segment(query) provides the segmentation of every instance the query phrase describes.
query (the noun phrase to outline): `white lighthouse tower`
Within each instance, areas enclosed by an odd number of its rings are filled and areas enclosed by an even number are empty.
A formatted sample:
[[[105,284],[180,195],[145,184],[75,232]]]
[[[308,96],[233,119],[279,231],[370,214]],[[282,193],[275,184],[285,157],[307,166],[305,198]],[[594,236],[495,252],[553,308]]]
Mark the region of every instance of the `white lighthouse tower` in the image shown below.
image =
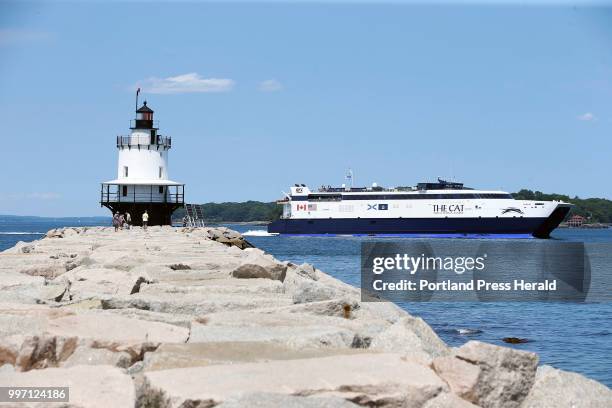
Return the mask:
[[[149,215],[149,225],[171,225],[171,214],[178,208],[184,206],[184,184],[173,181],[168,178],[168,154],[171,147],[171,137],[159,134],[157,124],[153,119],[154,111],[148,107],[146,100],[141,107],[136,110],[136,118],[131,125],[131,132],[129,136],[117,136],[118,162],[116,179],[102,183],[101,188],[101,205],[107,207],[114,213],[130,212],[133,224],[140,225],[142,213],[146,210]]]

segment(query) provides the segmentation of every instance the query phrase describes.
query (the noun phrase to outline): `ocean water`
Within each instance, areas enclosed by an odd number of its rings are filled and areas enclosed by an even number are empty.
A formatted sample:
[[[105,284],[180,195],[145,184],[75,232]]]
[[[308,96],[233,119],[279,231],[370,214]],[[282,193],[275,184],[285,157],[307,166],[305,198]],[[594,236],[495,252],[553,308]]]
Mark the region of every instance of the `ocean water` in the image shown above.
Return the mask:
[[[462,303],[421,302],[399,304],[402,308],[428,322],[443,340],[451,346],[459,346],[469,340],[478,340],[538,353],[541,364],[549,364],[555,367],[580,373],[612,387],[612,303],[593,304],[559,303]],[[248,240],[258,247],[272,254],[279,259],[300,263],[307,262],[341,280],[358,287],[360,283],[360,243],[369,237],[302,237],[268,236],[263,226],[230,225],[230,227],[248,235]],[[98,225],[110,225],[110,220],[46,219],[21,221],[0,219],[0,251],[8,248],[20,241],[31,241],[39,238],[50,229],[65,226]],[[559,229],[553,233],[553,240],[612,243],[612,230],[595,230]],[[503,337],[517,337],[530,339],[529,343],[512,345],[501,342]]]
[[[55,218],[22,217],[0,216],[0,252],[13,246],[20,241],[28,242],[42,238],[47,232],[52,229],[70,226],[78,227],[81,226],[111,226],[111,218],[102,217],[66,218]]]

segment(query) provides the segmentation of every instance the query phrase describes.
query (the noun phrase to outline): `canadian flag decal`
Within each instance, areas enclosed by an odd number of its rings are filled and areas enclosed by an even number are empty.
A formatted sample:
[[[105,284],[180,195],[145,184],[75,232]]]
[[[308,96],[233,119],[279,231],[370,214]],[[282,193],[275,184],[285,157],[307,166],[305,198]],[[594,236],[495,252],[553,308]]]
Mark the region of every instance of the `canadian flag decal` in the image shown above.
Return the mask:
[[[297,209],[298,211],[302,210],[306,211],[307,209],[307,205],[305,204],[297,204]]]

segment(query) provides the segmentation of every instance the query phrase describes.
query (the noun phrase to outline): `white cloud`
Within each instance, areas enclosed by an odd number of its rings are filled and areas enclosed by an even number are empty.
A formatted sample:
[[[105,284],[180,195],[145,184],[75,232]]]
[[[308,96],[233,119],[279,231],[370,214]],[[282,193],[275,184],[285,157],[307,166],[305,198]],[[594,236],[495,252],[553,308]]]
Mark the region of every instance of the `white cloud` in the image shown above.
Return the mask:
[[[46,32],[22,29],[0,29],[0,46],[21,45],[27,43],[46,41],[51,40],[54,36],[50,33]]]
[[[263,80],[259,85],[259,90],[263,92],[274,92],[282,90],[283,86],[280,82],[274,79]]]
[[[151,77],[137,84],[144,92],[155,94],[168,94],[191,93],[220,92],[226,92],[231,90],[235,84],[234,80],[223,78],[202,78],[198,73],[188,73],[186,74],[164,78]]]
[[[585,121],[592,121],[596,120],[596,119],[595,115],[589,112],[583,114],[578,116],[578,120]]]

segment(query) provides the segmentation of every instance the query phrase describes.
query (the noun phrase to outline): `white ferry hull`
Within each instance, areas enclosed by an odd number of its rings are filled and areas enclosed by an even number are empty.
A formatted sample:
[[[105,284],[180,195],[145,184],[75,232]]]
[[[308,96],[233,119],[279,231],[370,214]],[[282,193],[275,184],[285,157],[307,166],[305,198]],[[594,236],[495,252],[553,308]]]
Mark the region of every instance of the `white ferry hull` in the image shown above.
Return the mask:
[[[439,180],[439,182],[419,184],[419,189],[345,188],[323,188],[314,193],[304,185],[295,185],[280,203],[283,207],[283,217],[268,225],[268,232],[284,234],[349,234],[353,235],[414,234],[478,234],[507,235],[511,234],[530,235],[540,238],[548,238],[550,234],[564,219],[571,208],[571,204],[558,201],[516,200],[508,192],[467,189],[458,183],[452,184]]]
[[[351,235],[416,234],[475,234],[532,235],[539,238],[548,238],[551,231],[555,229],[564,218],[569,211],[570,207],[563,206],[555,210],[549,217],[537,218],[413,218],[390,219],[386,218],[339,218],[317,219],[282,219],[272,222],[268,227],[268,232],[284,234],[346,234]]]

